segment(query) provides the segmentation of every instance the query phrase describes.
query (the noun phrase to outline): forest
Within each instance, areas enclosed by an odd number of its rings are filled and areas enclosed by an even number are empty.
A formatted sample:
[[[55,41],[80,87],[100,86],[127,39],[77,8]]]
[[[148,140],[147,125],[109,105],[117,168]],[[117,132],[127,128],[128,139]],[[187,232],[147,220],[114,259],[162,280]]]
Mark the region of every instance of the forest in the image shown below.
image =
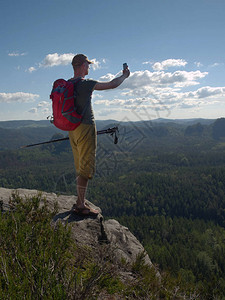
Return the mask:
[[[169,272],[174,278],[178,278],[183,285],[193,286],[199,293],[201,299],[222,299],[225,293],[225,138],[225,118],[214,120],[161,120],[145,122],[131,122],[116,124],[119,128],[119,141],[116,146],[111,135],[98,136],[97,164],[96,175],[89,183],[87,198],[102,209],[104,218],[114,218],[131,230],[144,246],[154,264],[158,267],[161,272]],[[14,122],[0,122],[0,145],[0,186],[8,188],[23,188],[36,189],[50,192],[70,194],[76,193],[75,173],[72,153],[68,141],[61,142],[24,149],[19,149],[23,145],[66,136],[65,132],[60,132],[44,122],[23,122],[19,124]],[[115,121],[97,121],[98,130],[115,126]]]

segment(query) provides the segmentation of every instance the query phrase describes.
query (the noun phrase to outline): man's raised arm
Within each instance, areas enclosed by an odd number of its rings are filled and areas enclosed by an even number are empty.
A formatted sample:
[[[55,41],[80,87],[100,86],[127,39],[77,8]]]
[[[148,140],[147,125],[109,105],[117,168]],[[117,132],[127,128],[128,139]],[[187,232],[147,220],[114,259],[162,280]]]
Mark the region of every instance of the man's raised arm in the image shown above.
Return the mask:
[[[123,69],[123,75],[120,76],[108,82],[99,82],[95,85],[94,90],[102,90],[113,89],[119,86],[125,79],[129,77],[130,73],[129,68],[128,70],[128,66],[124,71]]]

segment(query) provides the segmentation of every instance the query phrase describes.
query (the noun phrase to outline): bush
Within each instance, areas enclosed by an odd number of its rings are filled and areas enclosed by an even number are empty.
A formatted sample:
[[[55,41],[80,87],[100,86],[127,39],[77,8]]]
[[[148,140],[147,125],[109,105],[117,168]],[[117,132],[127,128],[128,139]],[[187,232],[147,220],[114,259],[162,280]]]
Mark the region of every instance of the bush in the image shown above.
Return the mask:
[[[97,262],[93,260],[90,249],[78,247],[72,239],[69,226],[59,223],[53,225],[52,220],[57,211],[56,205],[51,213],[45,200],[41,199],[41,195],[23,200],[17,194],[13,194],[10,202],[11,210],[0,214],[0,299],[94,299],[96,295],[100,293],[101,289],[109,287],[113,290],[113,285],[118,286],[118,281],[112,275],[112,266],[108,263]]]

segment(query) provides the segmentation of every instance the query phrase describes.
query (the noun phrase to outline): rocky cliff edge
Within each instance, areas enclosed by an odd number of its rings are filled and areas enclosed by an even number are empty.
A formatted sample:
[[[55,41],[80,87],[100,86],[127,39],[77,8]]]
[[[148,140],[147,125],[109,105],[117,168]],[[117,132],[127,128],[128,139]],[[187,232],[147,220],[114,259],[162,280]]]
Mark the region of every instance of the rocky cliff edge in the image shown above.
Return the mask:
[[[59,212],[53,219],[53,223],[57,224],[57,222],[68,223],[72,229],[72,236],[78,244],[88,246],[95,250],[96,248],[96,254],[98,253],[97,249],[99,249],[100,245],[106,245],[112,250],[114,259],[118,261],[122,260],[130,265],[135,261],[138,254],[145,253],[145,263],[152,267],[151,261],[144,248],[134,235],[130,232],[128,228],[123,226],[117,221],[113,219],[105,220],[101,214],[96,217],[81,217],[74,214],[71,210],[74,203],[76,203],[77,198],[76,196],[58,195],[51,193],[41,192],[36,190],[20,189],[12,189],[0,188],[0,200],[3,204],[2,209],[7,209],[7,205],[12,194],[13,193],[18,193],[20,197],[31,197],[41,193],[42,197],[46,199],[49,208],[53,208],[55,202],[58,202]],[[91,207],[96,208],[96,206],[87,200],[86,200]]]

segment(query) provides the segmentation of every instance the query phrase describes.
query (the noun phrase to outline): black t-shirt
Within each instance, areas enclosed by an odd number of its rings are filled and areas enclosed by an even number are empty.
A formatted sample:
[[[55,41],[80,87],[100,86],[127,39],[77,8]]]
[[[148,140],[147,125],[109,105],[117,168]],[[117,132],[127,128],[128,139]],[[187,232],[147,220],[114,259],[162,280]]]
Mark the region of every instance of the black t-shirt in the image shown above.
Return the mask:
[[[85,106],[87,105],[82,121],[82,123],[87,124],[94,124],[95,122],[93,110],[91,101],[92,97],[92,93],[97,82],[97,81],[89,79],[83,79],[76,84],[75,83],[76,95],[76,100],[77,112],[81,115],[84,110]]]

